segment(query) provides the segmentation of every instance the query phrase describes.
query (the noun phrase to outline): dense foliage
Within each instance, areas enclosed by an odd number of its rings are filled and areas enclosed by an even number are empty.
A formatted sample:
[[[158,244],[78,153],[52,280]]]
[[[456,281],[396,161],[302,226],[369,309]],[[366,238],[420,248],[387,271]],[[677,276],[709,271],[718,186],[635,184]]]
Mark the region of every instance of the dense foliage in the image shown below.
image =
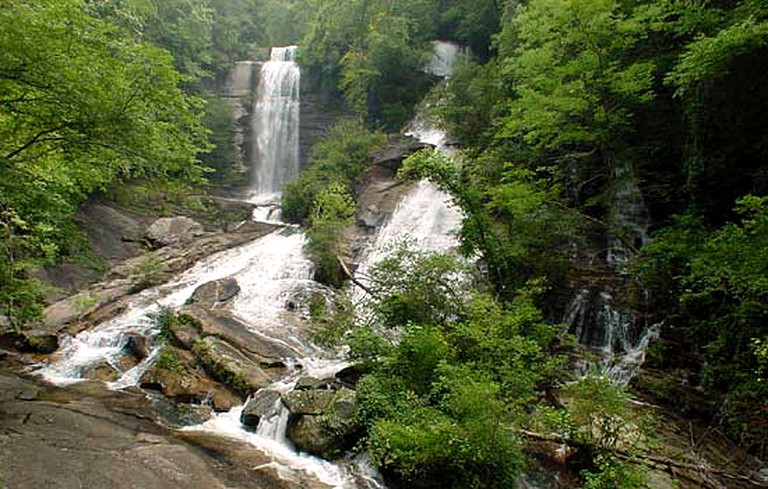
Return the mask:
[[[107,189],[113,183],[131,178],[201,180],[203,172],[196,159],[199,152],[208,150],[205,127],[201,123],[202,102],[180,90],[181,75],[174,70],[168,53],[152,45],[125,38],[113,25],[90,16],[78,0],[49,0],[32,3],[7,2],[0,11],[0,189],[2,228],[0,286],[0,300],[4,313],[18,326],[36,313],[34,283],[24,279],[25,269],[52,261],[78,244],[71,219],[79,202],[93,192]]]
[[[288,183],[284,188],[282,196],[282,216],[287,222],[308,224],[307,240],[307,250],[316,267],[315,280],[339,287],[346,278],[340,262],[347,254],[347,240],[343,230],[354,222],[354,216],[357,210],[354,195],[357,179],[368,165],[369,153],[384,142],[383,134],[369,132],[357,121],[350,119],[342,119],[329,129],[322,139],[313,146],[309,163],[296,180]]]
[[[548,318],[561,318],[569,288],[583,276],[622,278],[633,272],[649,293],[647,320],[663,322],[662,339],[679,345],[679,338],[694,338],[686,354],[698,360],[692,379],[701,372],[702,386],[722,406],[714,421],[760,454],[765,450],[766,403],[765,254],[766,137],[761,116],[768,107],[765,66],[768,45],[765,1],[699,2],[606,0],[512,0],[505,2],[415,2],[406,10],[398,2],[355,2],[343,12],[339,2],[323,1],[305,39],[305,60],[327,85],[342,89],[349,105],[369,123],[398,124],[413,100],[399,91],[400,76],[424,62],[426,42],[437,34],[474,45],[476,58],[460,62],[454,74],[429,95],[431,110],[464,148],[450,159],[431,151],[408,159],[400,176],[430,178],[450,193],[466,215],[461,235],[463,251],[477,261],[484,295],[514,317],[521,296]],[[409,484],[435,476],[438,467],[458,476],[435,484],[503,487],[507,471],[496,468],[485,447],[473,445],[471,431],[444,402],[448,378],[464,377],[464,384],[485,393],[486,407],[511,427],[515,421],[493,411],[505,378],[491,366],[516,350],[514,345],[498,339],[490,326],[472,319],[471,297],[446,295],[440,259],[420,259],[410,251],[384,262],[373,307],[380,325],[404,328],[402,342],[382,349],[372,329],[357,331],[348,340],[381,361],[363,384],[369,444],[378,463]],[[596,432],[626,437],[619,425],[590,429],[590,423],[626,418],[625,401],[607,386],[589,380],[568,394],[584,400],[584,410],[569,408],[572,436],[594,446],[610,447],[616,441],[579,438]],[[583,474],[586,487],[642,487],[642,478],[604,450],[596,450]],[[541,387],[541,378],[504,400],[505,409]],[[458,353],[474,342],[495,361],[489,363]],[[542,277],[549,291],[534,298],[520,291]],[[516,461],[514,441],[503,437],[498,449]],[[463,465],[469,452],[478,454],[477,465]],[[500,479],[482,479],[493,466]],[[420,91],[422,82],[412,77],[409,88]],[[530,380],[530,372],[522,368],[516,378]],[[471,372],[462,370],[465,359],[473,366]],[[501,325],[506,320],[484,311]],[[467,334],[459,342],[455,327]],[[530,330],[520,335],[530,341]]]
[[[542,212],[544,201],[581,224],[591,257],[606,259],[611,238],[619,241],[639,267],[652,300],[653,320],[664,321],[663,338],[696,338],[689,353],[700,360],[704,386],[722,405],[717,418],[729,433],[764,452],[766,394],[756,372],[760,371],[759,345],[765,336],[764,241],[762,196],[768,191],[765,178],[766,138],[761,118],[768,105],[764,65],[768,51],[766,3],[758,1],[719,2],[532,0],[525,2],[508,2],[496,41],[497,55],[487,63],[466,62],[436,95],[436,111],[453,135],[467,145],[462,155],[447,167],[428,161],[415,162],[416,173],[438,178],[467,213],[463,237],[469,249],[479,253],[498,291],[515,290],[513,279],[526,270],[547,276],[557,292],[565,282],[560,267],[542,267],[541,255],[551,259],[568,246],[555,225],[523,228],[554,250],[536,254],[536,247],[516,248],[521,254],[510,256],[505,247],[526,235],[515,229],[520,217],[503,212],[522,196],[520,185],[532,182],[539,188],[550,182],[552,193],[534,207]],[[647,240],[641,227],[649,223],[656,229],[656,243],[646,250],[640,249]],[[648,208],[649,217],[625,207],[629,205]],[[582,240],[573,235],[574,249],[584,249]],[[558,310],[556,292],[547,301]],[[577,252],[571,265],[583,266]],[[563,223],[561,216],[553,216],[551,223]]]
[[[429,79],[424,70],[432,50],[430,42],[437,38],[467,42],[484,56],[489,53],[491,36],[498,25],[498,6],[496,1],[444,0],[353,0],[308,0],[315,15],[308,19],[306,33],[301,42],[303,47],[302,58],[311,78],[318,84],[329,90],[340,90],[349,106],[367,123],[390,130],[399,130],[412,113],[413,108],[429,87]]]

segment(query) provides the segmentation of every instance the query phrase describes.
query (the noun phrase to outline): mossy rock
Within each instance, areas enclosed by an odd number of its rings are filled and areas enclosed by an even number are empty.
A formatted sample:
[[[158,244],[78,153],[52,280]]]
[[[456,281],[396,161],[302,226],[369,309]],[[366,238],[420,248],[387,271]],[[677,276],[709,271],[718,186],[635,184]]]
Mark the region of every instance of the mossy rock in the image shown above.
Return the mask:
[[[196,342],[193,351],[195,355],[208,374],[241,394],[247,395],[267,386],[273,382],[270,376],[256,363],[228,343],[216,337],[210,336]]]

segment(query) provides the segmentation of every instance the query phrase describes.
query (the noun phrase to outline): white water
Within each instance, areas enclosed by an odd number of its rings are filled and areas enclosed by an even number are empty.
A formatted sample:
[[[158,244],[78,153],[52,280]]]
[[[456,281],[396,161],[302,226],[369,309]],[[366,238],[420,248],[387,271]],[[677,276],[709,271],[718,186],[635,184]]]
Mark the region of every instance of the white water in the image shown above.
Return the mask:
[[[54,383],[65,383],[80,380],[85,369],[105,360],[119,369],[119,359],[124,355],[123,350],[130,335],[141,335],[153,340],[159,332],[148,314],[157,313],[162,307],[177,308],[184,304],[198,286],[220,278],[233,277],[241,284],[241,294],[235,303],[235,312],[258,333],[278,339],[299,352],[309,348],[297,340],[299,334],[294,327],[274,328],[287,313],[282,300],[306,282],[311,271],[311,264],[303,254],[304,235],[290,230],[280,230],[240,247],[212,255],[185,272],[171,283],[144,291],[129,305],[128,311],[107,322],[64,341],[62,346],[49,364],[39,371],[43,376]],[[114,386],[119,388],[137,384],[142,370],[147,368],[153,360],[151,355],[138,366],[124,373]],[[246,296],[249,304],[241,304]],[[255,329],[266,324],[266,329]]]
[[[290,413],[281,400],[277,400],[272,413],[262,417],[255,432],[245,430],[240,422],[243,406],[236,407],[228,412],[214,415],[212,419],[202,424],[185,428],[186,431],[204,431],[244,442],[256,448],[272,460],[269,463],[255,469],[269,467],[275,469],[281,478],[299,484],[304,479],[310,477],[337,489],[376,489],[384,487],[377,473],[371,468],[366,459],[347,460],[337,464],[295,451],[291,446],[286,436]],[[284,393],[292,391],[299,377],[306,376],[320,379],[332,377],[338,371],[349,365],[346,361],[335,359],[305,358],[301,360],[303,368],[287,378],[274,383],[265,389]]]
[[[604,288],[594,293],[587,289],[580,290],[573,298],[566,313],[564,322],[572,327],[572,332],[580,343],[590,347],[599,355],[596,362],[583,361],[576,367],[580,374],[586,374],[592,369],[597,368],[607,373],[612,377],[624,383],[628,382],[643,363],[649,343],[658,337],[659,329],[657,325],[649,327],[636,324],[637,320],[633,313],[621,312],[616,306],[614,297],[609,289]],[[588,329],[589,325],[598,326],[599,330]]]
[[[295,351],[295,358],[285,359],[288,364],[300,364],[303,369],[267,387],[282,393],[292,390],[299,375],[328,378],[347,365],[342,360],[321,357],[323,353],[306,341],[300,327],[302,314],[287,307],[298,295],[314,292],[317,285],[311,280],[312,266],[303,253],[305,239],[302,233],[282,230],[235,249],[216,254],[204,260],[169,284],[142,292],[123,315],[66,341],[51,363],[40,370],[41,374],[54,382],[65,383],[80,380],[85,369],[105,359],[117,368],[128,337],[138,333],[153,342],[158,334],[155,324],[146,316],[164,307],[179,308],[198,286],[216,279],[234,277],[242,290],[232,303],[232,311],[256,333],[280,342]],[[279,197],[280,186],[298,172],[298,69],[293,61],[293,48],[273,49],[273,60],[263,66],[255,120],[259,158],[251,201],[267,204],[257,218],[280,219],[269,208]],[[364,457],[335,464],[296,452],[285,438],[290,415],[281,401],[277,401],[272,414],[263,417],[255,432],[245,430],[240,422],[243,405],[215,416],[207,422],[184,429],[210,432],[246,442],[269,456],[271,460],[265,467],[273,469],[283,478],[301,484],[308,477],[339,489],[384,488],[380,478]],[[455,233],[462,219],[461,213],[449,203],[448,197],[427,181],[417,183],[403,200],[370,249],[367,264],[373,263],[383,257],[381,252],[407,236],[422,250],[447,251],[458,245]],[[152,365],[160,351],[156,347],[141,364],[125,372],[119,380],[110,384],[112,388],[122,388],[139,384],[142,374]],[[444,136],[440,131],[416,125],[416,135],[439,147],[444,147]]]
[[[456,43],[443,41],[433,41],[433,52],[426,69],[427,72],[433,75],[441,77],[449,77],[453,72],[455,63],[460,56],[467,56],[467,50]]]
[[[464,216],[460,209],[453,204],[448,194],[440,190],[432,183],[426,180],[421,180],[414,185],[399,203],[387,222],[378,232],[375,239],[364,251],[354,275],[362,284],[368,282],[371,269],[388,256],[399,246],[408,245],[419,251],[432,252],[449,252],[459,247],[458,234]],[[447,138],[445,132],[439,128],[426,122],[418,114],[410,125],[408,135],[433,146],[445,154],[450,154],[451,150],[446,143]],[[352,294],[352,301],[357,307],[359,318],[366,322],[372,320],[367,294],[361,288],[354,288]]]
[[[279,220],[279,214],[275,214],[275,207],[279,205],[281,188],[283,184],[295,178],[299,171],[300,72],[295,60],[296,46],[272,48],[270,61],[263,64],[260,73],[260,78],[253,111],[252,125],[253,141],[252,153],[256,159],[251,189],[251,201],[260,205],[260,211],[255,217],[260,220]]]

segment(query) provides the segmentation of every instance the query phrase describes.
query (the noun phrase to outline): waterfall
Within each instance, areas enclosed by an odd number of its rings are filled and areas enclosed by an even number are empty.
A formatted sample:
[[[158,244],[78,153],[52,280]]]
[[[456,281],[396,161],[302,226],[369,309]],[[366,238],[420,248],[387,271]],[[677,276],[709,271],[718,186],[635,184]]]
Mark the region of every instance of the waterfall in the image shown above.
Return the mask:
[[[636,251],[650,242],[647,232],[649,221],[648,212],[641,191],[637,185],[633,167],[631,163],[617,165],[613,172],[613,178],[612,211],[609,217],[609,222],[612,229],[608,238],[608,247],[606,261],[609,265],[624,271],[629,263],[632,251]]]
[[[468,56],[468,52],[466,48],[459,45],[453,42],[439,41],[432,41],[433,51],[432,55],[426,67],[426,72],[439,77],[449,77],[453,72],[454,65],[457,59],[462,56]]]
[[[300,106],[300,70],[295,61],[296,46],[271,48],[271,60],[263,64],[260,71],[258,88],[254,102],[252,122],[254,168],[251,186],[251,200],[257,203],[274,205],[279,202],[279,193],[284,183],[297,176],[299,169],[299,128]]]
[[[286,365],[302,365],[266,388],[283,393],[291,391],[301,376],[329,378],[349,364],[310,344],[304,335],[301,312],[288,307],[298,295],[319,292],[321,287],[311,280],[312,265],[303,252],[306,236],[296,229],[285,227],[252,242],[208,257],[167,284],[145,290],[135,296],[126,311],[113,319],[63,341],[63,346],[37,373],[54,382],[64,384],[83,379],[89,368],[106,360],[121,376],[107,385],[115,390],[140,385],[142,375],[159,359],[161,348],[158,325],[150,316],[164,308],[179,309],[200,285],[222,278],[233,277],[242,289],[229,305],[229,312],[256,334],[278,343],[295,357],[283,359]],[[294,59],[295,47],[272,49],[272,60],[262,65],[253,113],[254,153],[257,157],[251,199],[258,203],[274,203],[282,185],[298,173],[298,117],[299,71]],[[379,477],[365,457],[354,457],[334,464],[296,451],[285,438],[290,414],[280,399],[274,406],[273,412],[262,418],[255,432],[244,429],[240,422],[243,405],[226,412],[214,414],[209,421],[183,429],[204,431],[248,443],[269,457],[270,462],[253,470],[266,469],[276,471],[281,479],[303,486],[308,477],[325,486],[341,489],[384,488]],[[410,237],[423,250],[447,251],[457,246],[456,234],[462,215],[433,184],[423,181],[415,184],[369,250],[369,264],[383,257],[379,252],[403,237]],[[126,356],[126,346],[133,335],[145,338],[151,348],[148,356],[137,365],[127,367],[119,361]],[[242,63],[235,68],[229,88],[233,98],[242,96],[255,79],[250,77],[256,64]],[[418,137],[445,149],[444,134],[423,124],[415,124],[413,132]]]
[[[365,284],[369,272],[374,266],[389,255],[395,247],[406,242],[421,251],[440,252],[448,252],[459,247],[458,234],[463,218],[461,210],[452,203],[448,194],[440,190],[429,180],[420,180],[404,196],[387,222],[378,232],[374,240],[364,251],[355,274],[357,279]],[[452,150],[446,143],[447,139],[445,132],[417,114],[409,126],[407,134],[424,143],[432,145],[439,151],[449,155]],[[352,300],[358,306],[358,314],[363,318],[369,318],[367,302],[369,298],[360,288],[354,288]]]
[[[647,209],[636,181],[633,166],[630,162],[617,165],[612,174],[611,211],[608,217],[609,230],[604,262],[599,265],[600,273],[581,285],[569,304],[563,321],[581,344],[591,348],[597,352],[599,357],[598,364],[619,380],[627,382],[644,361],[646,349],[650,341],[658,336],[658,326],[648,326],[636,310],[639,304],[637,285],[633,284],[627,272],[631,254],[650,242],[647,233],[649,221]],[[590,365],[581,365],[580,370],[589,369]]]
[[[287,326],[284,319],[286,300],[298,291],[315,283],[311,281],[312,265],[303,253],[304,235],[294,230],[279,230],[243,246],[212,255],[185,272],[171,283],[143,291],[133,301],[125,313],[65,341],[50,363],[38,372],[55,383],[68,383],[79,380],[87,368],[105,360],[120,371],[118,359],[125,354],[124,349],[129,336],[140,335],[154,341],[159,331],[150,316],[164,307],[174,309],[183,305],[199,285],[226,277],[236,278],[242,289],[233,306],[235,316],[252,326],[255,333],[283,344],[298,355],[311,353],[313,349],[296,327]],[[124,372],[113,387],[120,388],[138,384],[141,372],[154,361],[151,355],[135,368]]]

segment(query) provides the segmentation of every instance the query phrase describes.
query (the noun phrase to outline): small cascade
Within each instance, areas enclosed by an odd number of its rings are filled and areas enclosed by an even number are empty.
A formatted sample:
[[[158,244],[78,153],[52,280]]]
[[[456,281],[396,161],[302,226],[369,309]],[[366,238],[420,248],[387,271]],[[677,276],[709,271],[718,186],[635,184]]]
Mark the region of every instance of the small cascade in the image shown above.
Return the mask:
[[[274,209],[279,203],[279,196],[283,184],[297,176],[299,169],[300,70],[295,60],[296,46],[272,48],[270,61],[263,64],[260,71],[258,88],[254,102],[252,122],[254,169],[251,186],[251,200],[266,208],[256,217],[272,220],[279,220],[279,215],[274,215]]]
[[[288,443],[286,435],[290,413],[288,409],[279,398],[273,407],[273,413],[262,417],[259,422],[256,432],[259,436],[276,441],[287,446]]]
[[[659,331],[657,326],[648,327],[638,319],[637,315],[631,312],[624,312],[616,303],[614,296],[616,292],[610,286],[604,286],[585,288],[576,293],[569,306],[564,319],[565,324],[572,324],[571,331],[581,345],[587,346],[598,354],[597,362],[582,362],[576,369],[584,374],[595,365],[608,372],[612,377],[627,383],[645,360],[645,354],[648,344],[658,336]]]
[[[647,232],[649,222],[648,211],[636,182],[631,164],[617,166],[613,173],[612,211],[608,218],[610,231],[607,237],[605,259],[603,263],[596,264],[600,273],[593,273],[574,295],[565,314],[564,323],[570,326],[570,332],[575,335],[580,344],[587,346],[597,353],[599,358],[595,363],[623,382],[628,382],[645,359],[645,352],[649,342],[658,336],[658,326],[650,327],[636,310],[645,303],[626,272],[632,254],[650,242]],[[581,370],[587,370],[590,365],[583,365]]]
[[[290,413],[282,401],[278,398],[271,413],[261,418],[255,432],[246,430],[240,422],[243,406],[239,406],[225,413],[217,414],[210,420],[202,424],[184,428],[185,431],[203,431],[238,440],[246,443],[261,451],[272,460],[267,464],[253,469],[271,468],[277,471],[282,479],[300,484],[307,476],[336,489],[384,489],[380,477],[365,457],[359,456],[337,463],[333,463],[308,455],[296,452],[287,440],[287,431]],[[335,359],[313,358],[303,358],[302,363],[302,370],[287,378],[272,384],[264,389],[285,393],[292,390],[300,376],[308,376],[316,378],[328,378],[349,365],[346,361]]]
[[[647,231],[649,224],[648,211],[641,192],[636,182],[633,168],[631,164],[615,166],[613,178],[614,184],[612,211],[609,220],[612,230],[611,234],[608,238],[608,247],[606,261],[609,265],[624,271],[629,263],[631,254],[650,242]]]
[[[354,275],[362,282],[366,282],[368,273],[372,267],[388,256],[396,246],[406,243],[412,245],[420,251],[447,252],[454,250],[459,246],[457,233],[461,226],[463,215],[460,209],[450,202],[450,196],[436,187],[432,182],[421,180],[404,196],[387,222],[378,232],[375,239],[365,251]],[[433,145],[438,150],[448,154],[451,150],[446,143],[447,138],[444,131],[426,122],[418,114],[411,124],[408,134],[422,142]],[[368,299],[361,289],[355,288],[353,301],[361,307],[359,315],[365,317],[365,304]]]
[[[259,334],[283,343],[299,355],[314,350],[296,329],[285,326],[283,318],[286,314],[285,299],[307,283],[311,274],[311,264],[303,253],[304,235],[292,230],[279,230],[244,246],[212,255],[181,275],[171,283],[143,291],[122,315],[65,341],[51,362],[39,371],[43,376],[55,383],[66,383],[80,380],[87,368],[105,360],[121,372],[119,359],[125,356],[124,350],[129,337],[139,335],[154,343],[159,332],[151,316],[164,308],[177,308],[184,304],[198,286],[211,281],[231,276],[240,282],[242,296],[235,303],[235,312]],[[122,373],[121,378],[113,384],[115,388],[137,385],[142,373],[155,361],[151,355],[135,367]]]

